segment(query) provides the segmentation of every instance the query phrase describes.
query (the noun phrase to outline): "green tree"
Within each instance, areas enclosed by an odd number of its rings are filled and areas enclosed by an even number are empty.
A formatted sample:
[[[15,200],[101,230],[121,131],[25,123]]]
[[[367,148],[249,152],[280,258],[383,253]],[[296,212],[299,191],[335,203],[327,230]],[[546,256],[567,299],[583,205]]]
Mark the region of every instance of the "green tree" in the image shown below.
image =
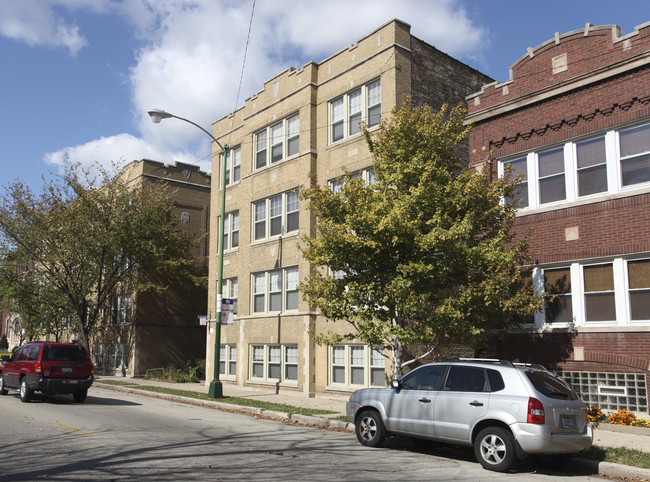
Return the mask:
[[[516,183],[510,179],[492,179],[488,168],[478,171],[464,166],[459,155],[470,128],[463,125],[465,110],[459,107],[449,110],[446,105],[437,113],[427,106],[412,107],[407,100],[401,109],[395,109],[376,134],[364,129],[364,134],[374,159],[375,184],[368,185],[348,172],[344,177],[341,190],[337,192],[315,183],[302,192],[317,220],[317,237],[302,237],[304,257],[318,267],[300,287],[305,298],[329,320],[346,320],[353,330],[344,335],[331,331],[316,334],[318,342],[329,343],[355,339],[386,348],[394,366],[393,377],[400,377],[405,366],[432,353],[436,347],[449,342],[474,342],[488,330],[518,326],[517,320],[530,317],[541,305],[541,300],[532,290],[522,288],[527,273],[517,267],[528,263],[526,238],[514,242],[510,234],[515,218],[515,206],[504,204],[501,199],[512,196]],[[424,343],[428,350],[411,359],[405,360],[405,346]]]
[[[189,253],[190,239],[177,226],[172,214],[173,203],[170,190],[163,184],[154,183],[128,184],[123,177],[97,166],[95,175],[75,164],[67,167],[62,175],[47,183],[38,197],[20,180],[6,187],[0,201],[0,274],[5,300],[10,299],[32,332],[49,333],[63,320],[73,319],[81,342],[88,348],[90,336],[101,318],[103,308],[110,306],[110,299],[118,288],[133,292],[148,290],[165,290],[165,286],[156,281],[165,278],[145,275],[157,272],[191,276],[198,274]]]

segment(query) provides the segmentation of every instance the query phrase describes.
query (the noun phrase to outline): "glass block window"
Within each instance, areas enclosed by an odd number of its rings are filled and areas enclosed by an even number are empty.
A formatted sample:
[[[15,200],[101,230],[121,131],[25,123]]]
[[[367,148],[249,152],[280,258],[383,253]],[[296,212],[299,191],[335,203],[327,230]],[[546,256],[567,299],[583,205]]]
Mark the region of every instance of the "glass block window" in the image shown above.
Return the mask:
[[[645,374],[567,371],[559,373],[579,394],[584,403],[588,406],[596,406],[604,410],[613,412],[623,409],[634,412],[648,412],[648,403],[646,379]]]

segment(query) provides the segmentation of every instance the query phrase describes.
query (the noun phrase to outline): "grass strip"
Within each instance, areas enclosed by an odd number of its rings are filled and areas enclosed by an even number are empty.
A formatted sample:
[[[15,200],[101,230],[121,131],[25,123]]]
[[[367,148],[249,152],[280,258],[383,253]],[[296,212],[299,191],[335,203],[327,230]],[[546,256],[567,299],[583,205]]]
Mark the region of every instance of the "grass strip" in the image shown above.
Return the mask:
[[[650,454],[627,448],[622,448],[602,447],[594,445],[588,450],[580,454],[579,457],[598,461],[614,463],[648,469],[650,469]]]
[[[141,390],[190,398],[207,401],[216,401],[236,405],[258,408],[265,410],[270,410],[292,414],[296,414],[310,416],[330,414],[336,413],[327,410],[297,407],[289,405],[262,401],[258,400],[238,397],[231,397],[225,396],[218,399],[213,398],[204,393],[192,391],[155,386],[146,385],[130,382],[114,380],[101,380],[100,383],[110,385],[132,388],[136,388]]]

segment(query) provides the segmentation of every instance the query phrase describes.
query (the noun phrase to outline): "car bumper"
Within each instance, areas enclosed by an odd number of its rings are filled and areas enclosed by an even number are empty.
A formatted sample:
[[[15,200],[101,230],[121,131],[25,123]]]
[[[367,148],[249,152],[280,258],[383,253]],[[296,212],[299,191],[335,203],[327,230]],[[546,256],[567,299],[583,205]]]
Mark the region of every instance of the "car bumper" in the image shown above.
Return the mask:
[[[87,390],[92,384],[94,380],[94,375],[84,379],[55,379],[43,377],[35,377],[28,380],[28,383],[31,389],[36,391],[40,391],[47,394],[70,394],[80,390]]]
[[[593,432],[591,427],[587,425],[582,432],[552,432],[550,427],[545,425],[525,424],[514,424],[511,428],[515,437],[521,448],[525,453],[532,454],[548,454],[579,453],[591,447],[593,440]]]
[[[356,414],[357,411],[360,406],[361,405],[357,402],[348,401],[346,405],[346,415],[349,422],[354,423]]]

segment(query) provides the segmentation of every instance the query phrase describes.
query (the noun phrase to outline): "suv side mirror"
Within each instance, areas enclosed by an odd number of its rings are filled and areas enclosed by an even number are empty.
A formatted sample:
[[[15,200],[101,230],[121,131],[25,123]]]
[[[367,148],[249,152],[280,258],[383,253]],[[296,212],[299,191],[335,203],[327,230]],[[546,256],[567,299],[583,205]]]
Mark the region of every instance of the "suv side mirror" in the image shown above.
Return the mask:
[[[391,381],[391,388],[398,390],[402,388],[402,386],[400,380],[397,380],[395,379]]]

